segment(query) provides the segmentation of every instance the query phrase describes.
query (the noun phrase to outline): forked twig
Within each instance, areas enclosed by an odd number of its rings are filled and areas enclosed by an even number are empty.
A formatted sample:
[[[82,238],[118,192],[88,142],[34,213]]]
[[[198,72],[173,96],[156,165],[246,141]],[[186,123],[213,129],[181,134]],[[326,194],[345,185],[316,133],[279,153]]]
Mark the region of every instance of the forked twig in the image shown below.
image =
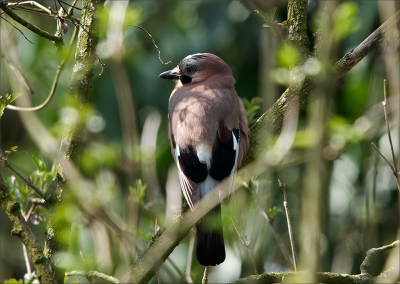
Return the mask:
[[[393,165],[389,162],[387,158],[380,152],[376,145],[372,142],[371,144],[374,148],[382,157],[384,159],[391,169],[396,179],[397,186],[400,193],[400,173],[397,167],[397,164],[394,149],[392,140],[391,135],[387,113],[386,104],[387,106],[386,86],[386,79],[383,80],[384,88],[384,100],[382,103],[384,111],[384,115],[387,129],[388,135],[391,151],[393,161]]]
[[[249,250],[250,241],[248,241],[246,236],[245,235],[246,240],[244,240],[236,226],[234,221],[231,216],[231,220],[236,231],[238,235],[241,240],[242,243],[247,250],[249,254],[253,267],[254,270],[256,275],[258,275],[259,274],[257,270],[257,268],[251,253],[250,248]]]
[[[280,235],[275,227],[273,220],[263,208],[263,207],[255,190],[253,189],[251,190],[255,198],[256,202],[261,214],[266,220],[270,226],[280,249],[287,263],[291,270],[295,270],[289,254],[283,241]]]

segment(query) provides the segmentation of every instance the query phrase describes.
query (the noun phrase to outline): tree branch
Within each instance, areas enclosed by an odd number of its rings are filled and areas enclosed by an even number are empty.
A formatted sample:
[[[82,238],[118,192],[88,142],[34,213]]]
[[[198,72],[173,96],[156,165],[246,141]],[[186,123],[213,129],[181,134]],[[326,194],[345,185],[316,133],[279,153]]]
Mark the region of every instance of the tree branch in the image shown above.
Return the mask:
[[[82,12],[77,45],[69,95],[69,97],[75,107],[85,110],[91,89],[91,82],[96,59],[96,52],[99,35],[99,21],[98,16],[104,4],[104,0],[84,0],[82,4]],[[67,181],[64,176],[64,168],[74,164],[80,156],[84,137],[81,125],[73,125],[65,131],[61,144],[64,160],[59,166],[59,172],[58,176],[57,187],[53,195],[53,200],[55,200],[54,209],[63,201],[63,192],[67,185]],[[51,266],[54,277],[58,283],[63,283],[65,271],[56,266],[55,254],[61,251],[66,251],[69,245],[60,241],[69,238],[64,235],[70,232],[61,226],[64,224],[55,223],[53,214],[51,214],[50,219],[47,225],[47,233],[45,249],[44,253],[47,258],[52,260]]]
[[[285,112],[291,111],[290,105],[294,102],[299,104],[300,111],[304,109],[309,103],[317,98],[311,95],[310,91],[314,88],[312,79],[308,78],[303,83],[302,87],[298,89],[295,87],[289,87],[274,104],[274,105],[265,112],[250,129],[251,133],[250,138],[250,146],[248,151],[242,162],[242,167],[253,161],[261,152],[265,145],[267,130],[272,134],[276,134],[280,132]],[[389,19],[364,40],[361,44],[341,58],[331,69],[335,82],[350,70],[368,54],[373,49],[400,25],[400,10]]]
[[[0,8],[8,15],[17,22],[24,26],[28,29],[40,36],[54,42],[57,47],[61,46],[64,44],[61,36],[55,36],[47,32],[28,22],[24,19],[14,13],[10,7],[7,7],[7,2],[3,0],[0,0]]]
[[[371,34],[360,44],[355,48],[351,50],[337,62],[335,64],[332,68],[332,72],[335,76],[337,80],[349,71],[358,63],[372,50],[388,36],[392,32],[400,25],[400,11],[398,11]]]
[[[391,244],[377,248],[373,248],[367,251],[366,257],[360,267],[361,274],[352,275],[326,272],[316,272],[313,278],[318,283],[366,283],[375,283],[377,280],[385,282],[385,278],[381,276],[373,277],[368,273],[367,269],[370,264],[371,257],[377,254],[393,248],[399,246],[399,239]],[[291,283],[289,282],[298,283],[303,283],[303,280],[309,277],[310,272],[306,271],[301,271],[299,272],[275,272],[258,275],[254,275],[231,282],[231,284],[248,283]]]
[[[56,283],[51,273],[50,264],[48,259],[44,256],[43,251],[38,240],[25,220],[24,216],[21,214],[20,205],[19,203],[12,199],[9,189],[5,183],[0,172],[0,201],[1,205],[6,213],[13,224],[13,227],[11,233],[13,235],[18,236],[26,247],[30,258],[31,258],[36,269],[38,279],[40,283]]]
[[[21,179],[30,187],[43,199],[47,202],[51,203],[51,201],[49,197],[44,194],[41,190],[34,185],[30,179],[27,179],[21,174],[13,167],[11,165],[6,158],[1,157],[1,159],[4,163],[4,166],[9,169],[13,172]],[[0,153],[2,156],[2,153],[0,149]]]

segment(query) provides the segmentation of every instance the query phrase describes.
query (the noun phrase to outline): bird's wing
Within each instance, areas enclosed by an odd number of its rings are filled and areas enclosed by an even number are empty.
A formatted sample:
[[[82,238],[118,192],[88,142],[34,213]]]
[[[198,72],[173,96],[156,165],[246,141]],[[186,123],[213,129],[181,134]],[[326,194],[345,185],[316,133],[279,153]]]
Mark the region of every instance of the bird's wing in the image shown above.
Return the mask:
[[[191,154],[183,153],[181,154],[180,148],[179,146],[175,148],[175,154],[174,152],[175,159],[178,169],[179,175],[179,179],[183,194],[189,206],[192,211],[194,210],[194,204],[200,199],[199,184],[190,179],[185,173],[189,171],[187,168],[187,161],[190,157],[186,156]]]
[[[212,161],[210,172],[210,176],[216,180],[221,181],[226,178],[229,178],[229,192],[231,192],[234,186],[236,178],[236,174],[238,159],[239,152],[240,130],[236,129],[231,130],[227,129],[226,125],[220,122],[218,133],[213,146]]]

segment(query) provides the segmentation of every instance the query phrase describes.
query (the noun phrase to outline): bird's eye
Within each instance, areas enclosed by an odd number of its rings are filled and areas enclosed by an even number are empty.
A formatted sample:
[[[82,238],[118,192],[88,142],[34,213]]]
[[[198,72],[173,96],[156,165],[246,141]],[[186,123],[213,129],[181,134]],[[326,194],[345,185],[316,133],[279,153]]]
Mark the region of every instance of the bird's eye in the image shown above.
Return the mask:
[[[187,67],[186,70],[187,74],[191,74],[195,72],[195,68],[191,67]]]

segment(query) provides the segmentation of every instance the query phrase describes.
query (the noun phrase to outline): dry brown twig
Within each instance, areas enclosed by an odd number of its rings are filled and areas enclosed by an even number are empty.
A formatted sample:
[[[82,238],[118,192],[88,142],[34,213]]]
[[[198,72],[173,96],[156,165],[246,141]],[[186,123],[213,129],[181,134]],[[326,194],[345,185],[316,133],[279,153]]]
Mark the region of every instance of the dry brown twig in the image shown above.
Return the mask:
[[[287,220],[288,228],[289,235],[290,239],[292,254],[293,262],[294,266],[294,270],[297,271],[297,263],[295,247],[293,236],[292,229],[289,212],[287,200],[286,196],[286,192],[285,188],[286,184],[282,184],[280,180],[278,178],[279,186],[282,190],[284,195],[284,202],[283,202],[285,210]]]

